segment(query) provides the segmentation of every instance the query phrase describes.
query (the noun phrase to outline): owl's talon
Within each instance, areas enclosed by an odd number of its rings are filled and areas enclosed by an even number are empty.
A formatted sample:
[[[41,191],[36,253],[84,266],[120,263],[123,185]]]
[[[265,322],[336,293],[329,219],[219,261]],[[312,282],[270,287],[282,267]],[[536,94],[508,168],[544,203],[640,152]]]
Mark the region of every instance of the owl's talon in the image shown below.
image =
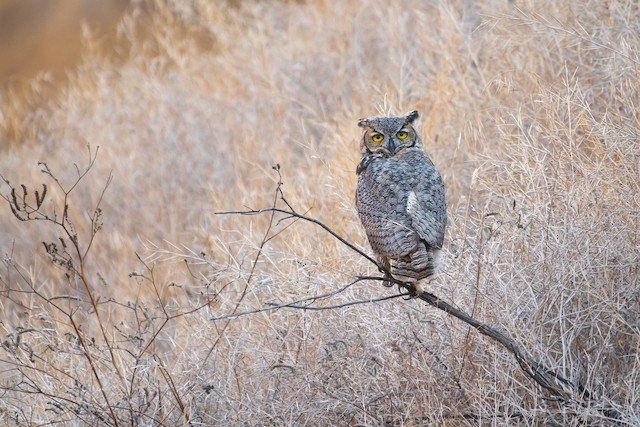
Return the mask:
[[[410,287],[408,290],[409,294],[409,298],[406,299],[413,299],[419,297],[420,293],[417,288],[413,285],[410,285]]]
[[[417,294],[409,290],[406,291],[409,291],[405,294],[404,295],[403,299],[407,301],[414,299],[418,296]]]
[[[389,280],[392,280],[394,278],[389,274],[385,272],[385,273],[383,277],[383,283],[382,281],[383,286],[388,288],[394,286],[394,283]]]

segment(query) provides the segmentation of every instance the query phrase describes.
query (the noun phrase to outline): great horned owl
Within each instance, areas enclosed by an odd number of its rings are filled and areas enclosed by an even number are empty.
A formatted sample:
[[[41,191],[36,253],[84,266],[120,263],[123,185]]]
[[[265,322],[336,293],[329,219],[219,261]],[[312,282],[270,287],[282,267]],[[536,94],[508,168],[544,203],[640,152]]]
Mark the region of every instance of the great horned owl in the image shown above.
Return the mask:
[[[421,293],[420,281],[433,275],[438,263],[447,221],[444,185],[441,176],[428,156],[424,153],[422,141],[412,124],[420,116],[415,110],[404,116],[386,116],[361,119],[358,124],[363,130],[361,141],[362,157],[357,167],[358,181],[356,192],[356,207],[372,248],[380,262],[395,279],[413,284],[417,292]]]

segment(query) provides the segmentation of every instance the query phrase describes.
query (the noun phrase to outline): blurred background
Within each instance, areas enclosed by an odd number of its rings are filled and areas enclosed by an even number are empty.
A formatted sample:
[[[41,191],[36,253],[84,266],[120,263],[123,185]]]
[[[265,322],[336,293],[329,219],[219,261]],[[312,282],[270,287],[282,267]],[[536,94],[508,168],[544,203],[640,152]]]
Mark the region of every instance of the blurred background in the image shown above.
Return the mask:
[[[105,41],[104,47],[109,48],[115,34],[118,21],[131,0],[1,0],[0,5],[0,81],[1,86],[25,84],[39,72],[49,72],[58,78],[64,74],[65,69],[74,66],[80,59],[83,45],[82,38],[83,25],[90,29],[94,36]]]

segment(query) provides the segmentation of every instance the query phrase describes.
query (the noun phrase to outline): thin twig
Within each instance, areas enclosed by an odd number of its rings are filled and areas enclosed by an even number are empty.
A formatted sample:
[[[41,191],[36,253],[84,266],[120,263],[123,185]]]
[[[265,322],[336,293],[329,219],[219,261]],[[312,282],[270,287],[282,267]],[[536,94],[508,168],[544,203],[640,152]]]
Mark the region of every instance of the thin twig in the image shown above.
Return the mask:
[[[379,302],[406,296],[411,295],[406,293],[401,293],[388,296],[381,297],[364,300],[360,300],[352,301],[346,303],[329,306],[298,305],[291,303],[279,305],[274,307],[281,308],[292,308],[306,310],[316,311],[329,310],[341,308],[355,305],[372,303]],[[268,305],[271,303],[267,303]]]
[[[267,229],[264,234],[261,242],[254,258],[250,272],[247,278],[242,292],[231,314],[231,315],[235,314],[246,296],[254,276],[255,270],[263,251],[263,248],[270,239],[270,234],[274,225],[275,215],[275,211],[272,210]],[[205,365],[211,354],[223,337],[226,330],[230,323],[231,319],[230,317],[220,331],[216,340],[209,350],[202,364]],[[274,167],[273,168],[277,172],[279,177],[272,205],[274,210],[279,197],[283,199],[281,188],[283,184],[279,170],[280,166]]]
[[[289,307],[311,301],[315,302],[316,301],[332,297],[343,292],[353,285],[361,281],[370,279],[367,277],[360,277],[336,290],[323,294],[304,298],[296,301],[292,301],[285,303],[278,304],[274,303],[266,303],[270,307],[263,308],[242,312],[237,312],[218,317],[211,318],[210,321],[217,321],[226,319],[235,318],[247,315],[276,310],[282,308]]]

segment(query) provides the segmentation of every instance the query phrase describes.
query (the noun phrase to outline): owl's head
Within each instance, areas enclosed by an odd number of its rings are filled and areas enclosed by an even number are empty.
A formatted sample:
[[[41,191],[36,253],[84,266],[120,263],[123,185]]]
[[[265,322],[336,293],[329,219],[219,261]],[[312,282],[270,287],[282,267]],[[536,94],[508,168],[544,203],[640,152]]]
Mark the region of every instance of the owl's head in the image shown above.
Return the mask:
[[[382,154],[386,156],[392,156],[404,149],[414,147],[422,148],[422,142],[412,124],[419,116],[418,110],[414,110],[404,116],[385,116],[365,118],[359,120],[358,125],[364,129],[362,134],[361,147],[364,154]]]

